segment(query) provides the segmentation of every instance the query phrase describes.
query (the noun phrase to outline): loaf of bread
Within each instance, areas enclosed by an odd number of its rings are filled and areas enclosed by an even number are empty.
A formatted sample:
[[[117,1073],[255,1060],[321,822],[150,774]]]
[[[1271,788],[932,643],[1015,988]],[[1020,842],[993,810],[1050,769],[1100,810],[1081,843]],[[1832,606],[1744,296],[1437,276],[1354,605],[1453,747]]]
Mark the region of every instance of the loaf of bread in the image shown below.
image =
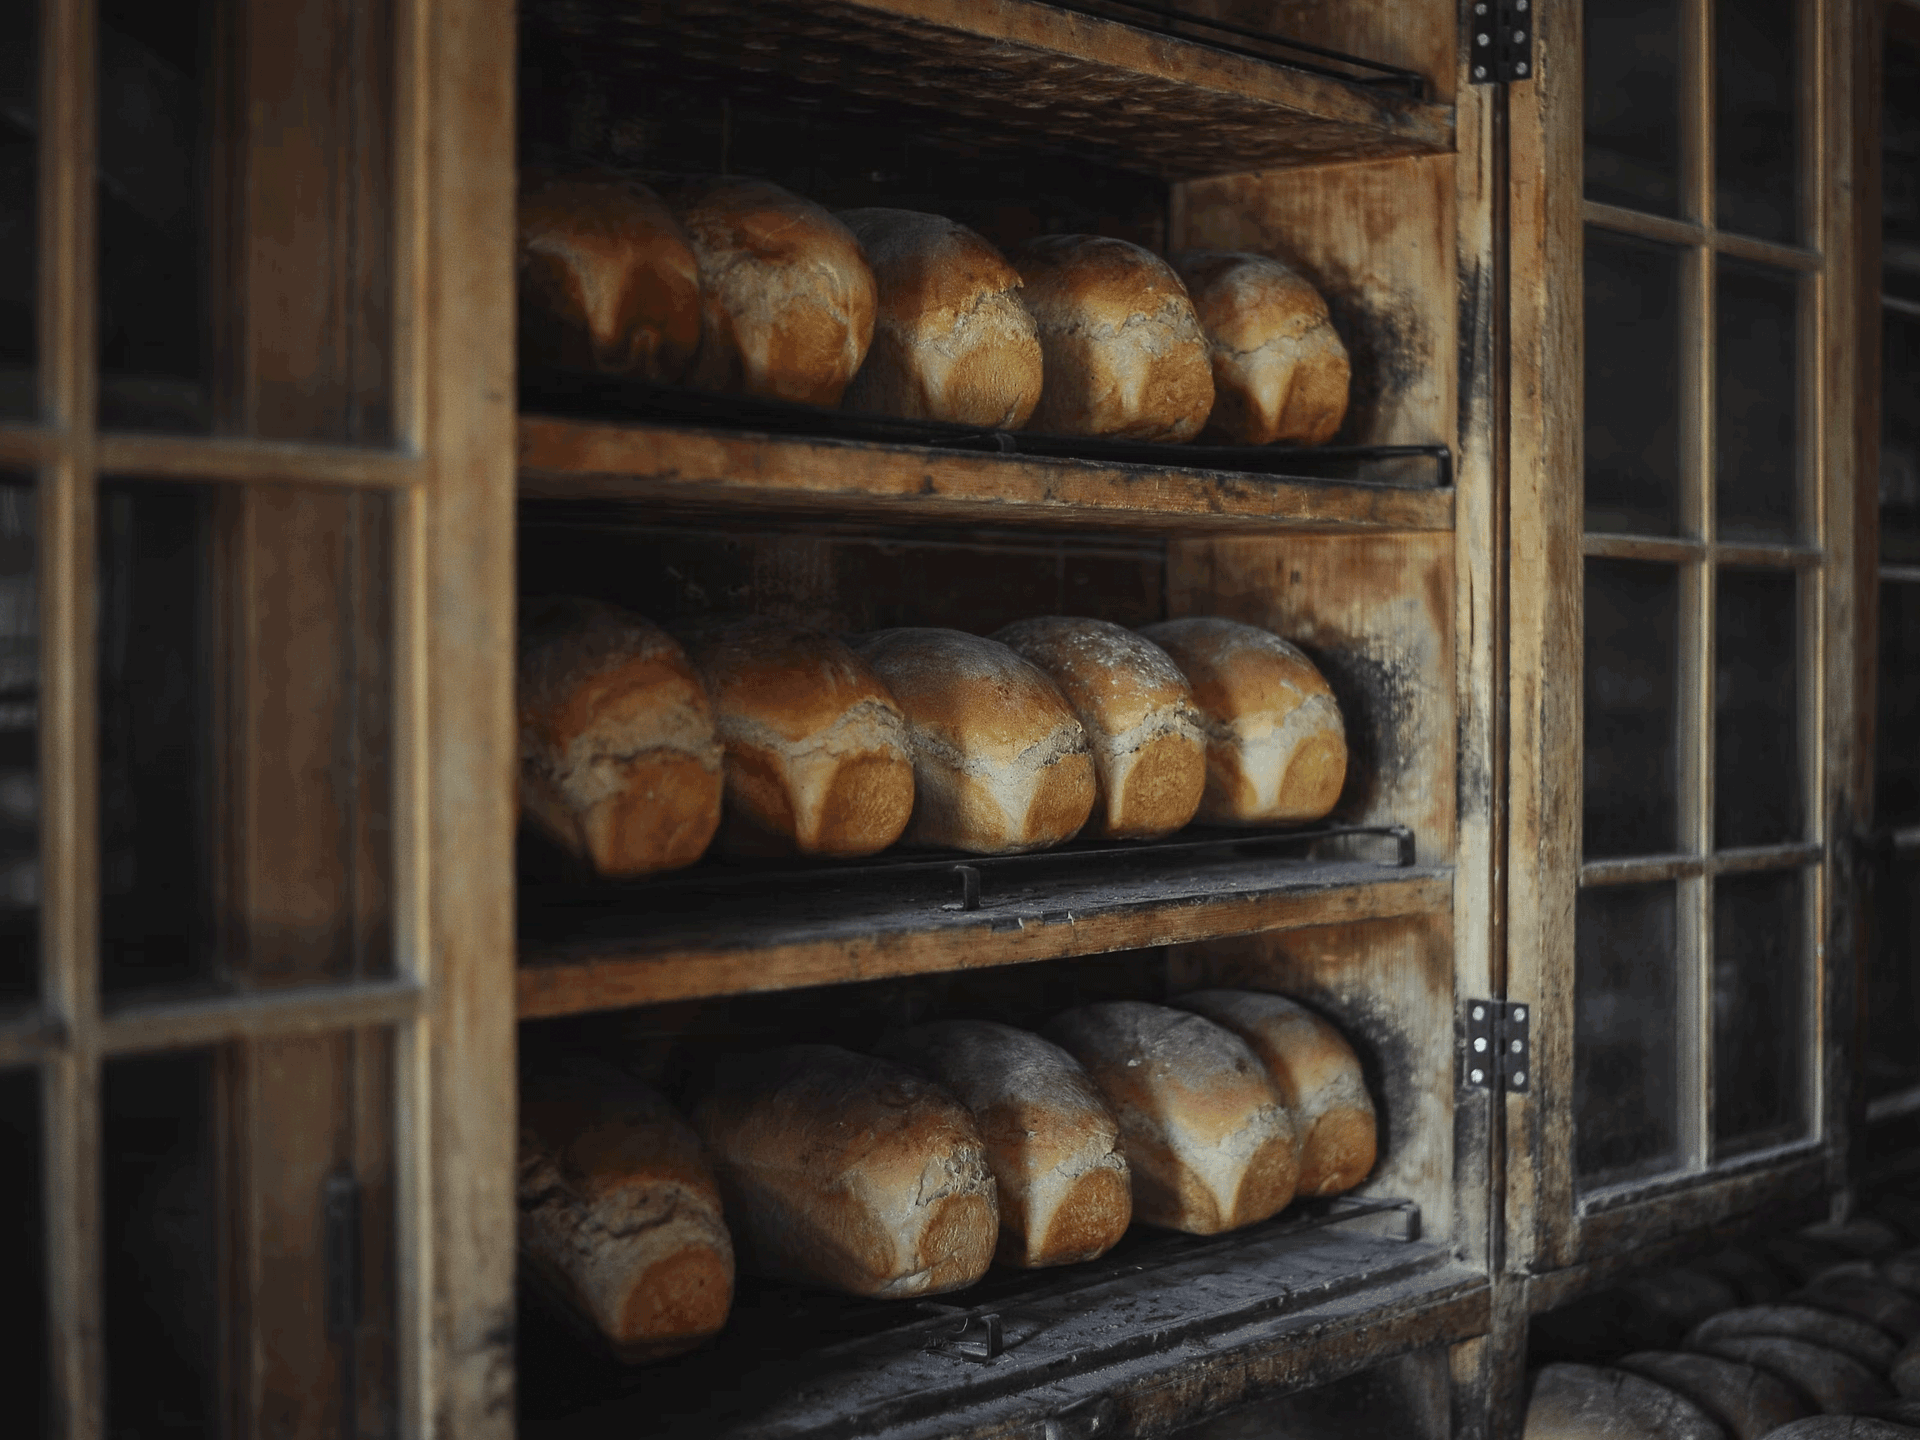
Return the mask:
[[[732,1298],[734,1261],[718,1188],[694,1132],[655,1091],[621,1076],[579,1073],[570,1085],[529,1088],[520,1105],[518,1188],[520,1254],[542,1286],[598,1329],[618,1355],[630,1363],[663,1358],[689,1350],[724,1327]]]
[[[976,1282],[991,1264],[998,1232],[995,1185],[978,1132],[966,1110],[936,1084],[900,1064],[826,1045],[798,1045],[724,1062],[693,1117],[718,1176],[742,1265],[758,1274],[817,1284],[859,1296],[897,1298],[944,1293]]]
[[[965,1106],[979,1130],[996,1183],[1000,1224],[997,1260],[1009,1266],[1029,1269],[1094,1259],[1120,1241],[1132,1214],[1128,1165],[1119,1147],[1119,1124],[1084,1069],[1065,1051],[1033,1033],[985,1020],[956,1020],[917,1026],[884,1038],[881,1053],[927,1072]]]
[[[1767,1335],[1806,1341],[1837,1350],[1878,1371],[1884,1371],[1894,1359],[1898,1347],[1892,1338],[1867,1322],[1792,1303],[1737,1307],[1708,1317],[1692,1328],[1685,1341],[1694,1350],[1714,1340],[1742,1336]]]
[[[1195,1012],[1234,1032],[1254,1050],[1274,1081],[1300,1132],[1300,1168],[1296,1191],[1301,1196],[1326,1196],[1348,1191],[1368,1176],[1376,1158],[1376,1116],[1358,1058],[1341,1033],[1323,1018],[1287,997],[1254,991],[1221,989],[1190,992],[1172,1001],[1175,1006]]]
[[[1901,1397],[1920,1400],[1920,1339],[1904,1345],[1889,1368],[1889,1379]]]
[[[1877,1275],[1869,1262],[1856,1262],[1818,1274],[1790,1298],[1796,1302],[1828,1311],[1857,1316],[1905,1342],[1920,1338],[1920,1302]]]
[[[1583,1364],[1555,1363],[1543,1367],[1534,1378],[1523,1430],[1524,1440],[1626,1440],[1630,1437],[1657,1437],[1661,1440],[1727,1440],[1723,1428],[1696,1404],[1663,1385],[1624,1370]]]
[[[684,651],[665,631],[636,615],[596,601],[569,597],[530,602],[522,608],[516,695],[521,755],[522,810],[537,826],[604,875],[627,877],[688,865],[700,858],[720,823],[723,761],[705,691]]]
[[[1894,1398],[1892,1390],[1868,1368],[1847,1355],[1823,1345],[1779,1336],[1731,1336],[1707,1340],[1689,1348],[1761,1368],[1806,1392],[1826,1414],[1844,1414],[1869,1410]]]
[[[1263,628],[1219,618],[1186,618],[1143,627],[1141,633],[1168,652],[1191,684],[1208,738],[1206,789],[1197,816],[1205,822],[1230,825],[1299,823],[1323,818],[1336,804],[1346,775],[1347,747],[1343,721],[1331,689],[1309,659],[1294,646]]]
[[[1104,436],[1156,442],[1185,442],[1200,433],[1214,402],[1212,367],[1206,338],[1184,286],[1169,265],[1146,249],[1122,240],[1090,235],[1049,235],[1031,241],[1012,258],[1025,284],[1022,297],[1034,318],[1044,358],[1044,388],[1028,428],[1061,435]]]
[[[697,257],[704,304],[702,340],[689,382],[700,389],[835,406],[865,358],[875,328],[876,292],[872,274],[851,231],[824,208],[768,182],[745,179],[709,179],[688,182],[668,195]]]
[[[1832,1414],[1814,1416],[1791,1423],[1772,1433],[1772,1440],[1920,1440],[1920,1431],[1912,1423],[1890,1418],[1885,1415]]]
[[[777,620],[758,618],[689,629],[685,641],[714,709],[716,731],[725,748],[725,809],[720,848],[744,855],[792,854],[841,857],[870,855],[897,841],[913,810],[914,783],[904,718],[885,687],[865,662],[833,636]]]
[[[1005,627],[993,637],[1045,672],[1058,686],[1089,738],[1098,784],[1098,797],[1088,825],[1092,834],[1114,838],[1153,838],[1176,832],[1193,818],[1205,787],[1206,743],[1189,685],[1166,653],[1133,631],[1103,620],[1040,616]]]
[[[1022,278],[996,249],[972,230],[935,214],[887,208],[865,208],[838,213],[862,245],[877,285],[878,309],[872,346],[842,400],[843,408],[919,420],[941,421],[1010,430],[1024,426],[1040,398],[1043,358],[1033,319],[1018,295]]]
[[[1117,1117],[1132,1180],[1134,1217],[1147,1223],[1195,1234],[1216,1234],[1265,1219],[1285,1208],[1294,1195],[1299,1159],[1297,1129],[1277,1090],[1252,1050],[1233,1033],[1193,1013],[1142,1002],[1114,1001],[1081,1006],[1056,1016],[1043,1033],[1079,1060]]]
[[[522,174],[517,217],[517,264],[521,349],[528,362],[631,375],[655,382],[678,383],[694,360],[702,332],[701,294],[696,257],[683,229],[654,192],[637,182],[610,175],[562,175],[531,168]]]
[[[1730,1440],[1760,1440],[1778,1427],[1819,1412],[1790,1385],[1757,1367],[1706,1355],[1666,1351],[1646,1351],[1629,1354],[1615,1362],[1619,1368],[1649,1379],[1688,1399],[1723,1426]]]
[[[1042,848],[1071,838],[1087,820],[1096,799],[1097,783],[1087,735],[1058,689],[1044,673],[1000,643],[953,629],[905,628],[869,633],[854,645],[887,686],[906,717],[916,785],[914,808],[905,836],[910,842],[987,854],[1014,853]]]
[[[1216,397],[1203,437],[1217,443],[1260,445],[1281,441],[1302,445],[1324,444],[1340,429],[1348,404],[1351,363],[1322,296],[1307,280],[1277,260],[1255,254],[1191,250],[1173,258],[1173,266],[1186,285],[1208,342]]]

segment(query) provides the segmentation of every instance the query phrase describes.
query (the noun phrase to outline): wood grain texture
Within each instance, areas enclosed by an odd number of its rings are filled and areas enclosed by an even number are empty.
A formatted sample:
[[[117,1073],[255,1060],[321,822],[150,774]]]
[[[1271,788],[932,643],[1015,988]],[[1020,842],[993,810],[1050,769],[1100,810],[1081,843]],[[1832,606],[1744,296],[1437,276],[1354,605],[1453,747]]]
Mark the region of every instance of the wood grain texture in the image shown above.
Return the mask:
[[[802,5],[750,6],[739,0],[714,0],[613,11],[548,1],[527,7],[533,20],[578,47],[596,50],[642,83],[649,74],[712,70],[736,80],[741,68],[915,109],[920,126],[977,144],[982,136],[1063,148],[1170,180],[1264,165],[1294,166],[1451,149],[1452,117],[1448,107],[1275,65],[1085,15],[1006,0],[840,0]]]
[[[1415,71],[1427,77],[1432,96],[1445,102],[1459,93],[1456,55],[1459,31],[1456,14],[1443,5],[1408,5],[1399,0],[1345,0],[1339,4],[1322,0],[1181,0],[1169,8],[1219,19]]]
[[[1410,877],[1369,867],[1331,866],[1288,883],[1265,864],[1262,877],[1198,888],[1175,881],[1143,895],[1141,886],[1116,894],[1096,886],[1012,894],[973,913],[945,912],[927,898],[865,913],[829,897],[803,922],[760,905],[761,919],[713,935],[723,922],[712,919],[678,935],[632,923],[629,937],[551,942],[524,948],[517,980],[520,1017],[539,1018],[677,1000],[1007,965],[1144,948],[1216,936],[1414,913],[1444,913],[1451,902],[1451,879],[1432,870]]]
[[[1433,915],[1318,927],[1210,942],[1176,950],[1170,958],[1170,988],[1175,991],[1218,985],[1272,991],[1298,1000],[1330,1020],[1355,1049],[1377,1108],[1379,1157],[1372,1174],[1353,1194],[1411,1198],[1421,1206],[1423,1234],[1448,1235],[1453,1227],[1454,990],[1450,917]]]
[[[684,511],[869,519],[894,523],[1045,525],[1153,531],[1283,528],[1446,530],[1453,524],[1451,491],[1329,481],[1272,479],[1215,472],[1010,456],[954,454],[916,447],[764,436],[738,436],[673,427],[600,424],[528,415],[519,424],[520,494],[527,499],[624,499]]]

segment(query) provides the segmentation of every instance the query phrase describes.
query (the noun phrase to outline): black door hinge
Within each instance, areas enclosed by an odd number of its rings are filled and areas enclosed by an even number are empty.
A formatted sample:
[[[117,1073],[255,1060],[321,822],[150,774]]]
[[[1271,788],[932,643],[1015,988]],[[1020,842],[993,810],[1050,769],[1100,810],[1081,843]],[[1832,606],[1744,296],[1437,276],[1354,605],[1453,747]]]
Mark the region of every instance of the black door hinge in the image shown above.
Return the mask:
[[[1497,1075],[1500,1089],[1510,1093],[1527,1093],[1531,1079],[1530,1004],[1472,998],[1466,1002],[1462,1052],[1462,1083],[1470,1089],[1492,1089]]]
[[[1470,21],[1470,75],[1473,84],[1506,83],[1531,79],[1534,73],[1534,36],[1537,0],[1466,0]]]

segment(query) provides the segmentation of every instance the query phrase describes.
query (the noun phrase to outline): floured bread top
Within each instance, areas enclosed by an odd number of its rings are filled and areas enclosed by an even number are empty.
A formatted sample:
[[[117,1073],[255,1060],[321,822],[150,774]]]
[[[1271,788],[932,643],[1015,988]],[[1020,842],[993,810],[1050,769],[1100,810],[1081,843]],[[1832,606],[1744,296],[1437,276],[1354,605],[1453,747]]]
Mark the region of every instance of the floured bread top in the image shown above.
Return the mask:
[[[691,383],[709,389],[734,390],[833,406],[863,360],[872,339],[878,302],[874,280],[855,235],[826,209],[767,181],[716,178],[687,182],[668,196],[698,259],[705,306],[704,332]]]
[[[1189,251],[1172,257],[1172,266],[1181,277],[1213,347],[1243,354],[1290,339],[1296,342],[1316,331],[1332,329],[1329,307],[1320,293],[1308,280],[1275,258],[1243,252]]]
[[[1130,242],[1107,236],[1064,234],[1037,237],[1021,248],[1013,258],[1026,287],[1023,298],[1042,327],[1072,327],[1115,332],[1146,319],[1164,317],[1195,340],[1203,339],[1190,297],[1175,270],[1153,252]]]
[[[1211,726],[1240,726],[1259,717],[1279,720],[1319,696],[1332,710],[1332,723],[1340,724],[1331,688],[1305,653],[1284,639],[1259,627],[1218,617],[1197,617],[1163,622],[1141,628],[1140,633],[1170,654],[1192,687],[1196,701]]]
[[[879,288],[880,324],[896,326],[929,339],[947,335],[991,297],[1016,292],[1023,286],[1020,274],[990,243],[969,228],[939,215],[900,209],[873,207],[838,212],[837,216],[859,240]]]
[[[1130,732],[1151,717],[1171,712],[1187,721],[1198,735],[1198,719],[1189,685],[1170,655],[1139,633],[1110,622],[1080,617],[1047,616],[1018,621],[993,636],[1045,671],[1059,687],[1078,717],[1098,734],[1110,737]]]
[[[531,601],[522,608],[516,690],[522,760],[580,803],[589,804],[619,789],[621,776],[602,762],[658,749],[683,753],[718,771],[721,758],[706,694],[683,649],[661,627],[617,607],[578,596]]]
[[[644,184],[615,175],[590,172],[565,176],[530,167],[522,172],[517,212],[517,254],[522,292],[521,332],[538,359],[677,383],[695,356],[701,333],[701,296],[697,261],[685,232],[658,196]]]
[[[904,718],[889,691],[870,666],[839,639],[823,632],[771,618],[760,617],[690,629],[685,642],[714,708],[720,739],[778,750],[835,735],[846,745],[905,753]]]
[[[1094,1142],[1109,1150],[1117,1143],[1118,1125],[1095,1085],[1071,1054],[1037,1034],[988,1020],[954,1020],[918,1025],[887,1038],[885,1052],[932,1074],[986,1127],[990,1112],[1001,1111],[1022,1127],[1024,1139],[1047,1148],[1081,1149]]]
[[[1067,755],[1089,753],[1088,737],[1056,685],[1045,673],[1001,643],[952,629],[903,628],[876,632],[859,638],[854,647],[885,683],[907,719],[914,743],[952,767],[972,773],[982,767],[1041,768]]]
[[[1262,1059],[1289,1107],[1308,1124],[1334,1107],[1374,1112],[1357,1056],[1338,1030],[1317,1014],[1285,996],[1246,990],[1205,990],[1180,995],[1171,1004],[1204,1016],[1245,1039]]]
[[[720,1206],[715,1178],[691,1127],[661,1094],[643,1083],[604,1067],[570,1065],[557,1075],[549,1072],[528,1083],[520,1107],[522,1146],[521,1207],[537,1203],[540,1195],[530,1192],[530,1156],[545,1155],[552,1174],[588,1205],[636,1184],[676,1183]]]

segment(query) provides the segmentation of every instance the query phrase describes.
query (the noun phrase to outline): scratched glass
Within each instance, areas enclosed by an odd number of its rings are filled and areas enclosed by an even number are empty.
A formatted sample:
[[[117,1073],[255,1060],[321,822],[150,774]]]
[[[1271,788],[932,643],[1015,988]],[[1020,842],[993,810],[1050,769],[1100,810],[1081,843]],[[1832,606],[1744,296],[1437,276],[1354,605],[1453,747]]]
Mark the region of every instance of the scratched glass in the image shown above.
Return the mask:
[[[1584,175],[1587,199],[1664,215],[1678,215],[1680,199],[1680,63],[1681,7],[1677,0],[1613,0],[1584,9],[1585,123]]]
[[[1775,844],[1801,839],[1805,833],[1804,776],[1800,719],[1802,688],[1798,578],[1790,571],[1723,568],[1719,573],[1715,628],[1715,750],[1714,839],[1716,849]]]
[[[1678,571],[1673,566],[1637,561],[1590,559],[1585,562],[1584,765],[1583,853],[1586,860],[1672,852],[1677,848],[1679,593]]]
[[[0,472],[0,1009],[31,1002],[39,994],[38,967],[40,884],[39,848],[38,705],[39,667],[35,488],[25,477]]]
[[[1800,144],[1797,97],[1801,56],[1798,0],[1739,0],[1714,6],[1715,203],[1718,228],[1790,244],[1800,238]]]
[[[1793,541],[1801,535],[1798,329],[1801,283],[1794,274],[1721,258],[1718,262],[1715,468],[1720,536],[1728,540]]]
[[[9,9],[6,44],[0,46],[0,418],[32,419],[40,409],[36,392],[38,231],[38,22],[39,0],[21,0]]]
[[[1714,884],[1712,1008],[1712,1140],[1716,1159],[1800,1139],[1809,1129],[1810,1018],[1815,1012],[1804,909],[1812,892],[1810,872],[1721,875]]]
[[[1680,519],[1681,469],[1680,390],[1681,251],[1588,227],[1585,252],[1585,529],[1598,533],[1676,534]]]
[[[1680,1159],[1679,1021],[1675,884],[1667,883],[1589,888],[1579,892],[1576,904],[1574,1095],[1576,1175],[1585,1189],[1621,1182],[1675,1168]]]
[[[28,1438],[52,1434],[50,1404],[50,1358],[47,1330],[47,1289],[40,1075],[32,1068],[0,1070],[0,1174],[8,1178],[0,1190],[0,1317],[11,1353],[8,1358],[7,1421],[11,1432]]]

